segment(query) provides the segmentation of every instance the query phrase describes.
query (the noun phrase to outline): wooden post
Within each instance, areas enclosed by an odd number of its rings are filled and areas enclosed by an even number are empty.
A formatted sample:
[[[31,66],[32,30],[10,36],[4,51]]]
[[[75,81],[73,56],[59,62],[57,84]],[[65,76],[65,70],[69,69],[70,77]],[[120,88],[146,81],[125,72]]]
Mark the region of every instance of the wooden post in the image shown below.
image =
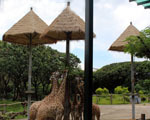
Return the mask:
[[[111,106],[113,101],[112,98],[112,94],[110,94],[110,98],[111,104]]]
[[[66,33],[67,38],[66,43],[66,66],[69,66],[70,52],[70,40],[69,42],[70,38],[71,32],[67,32],[69,33]]]
[[[70,100],[70,80],[67,79],[66,83],[65,94],[65,98],[64,113],[64,120],[69,120],[69,114],[71,110],[70,106],[71,107],[69,100]],[[69,64],[70,58],[70,41],[72,32],[66,32],[66,67],[67,67],[71,68],[68,66],[70,66],[70,62]],[[68,6],[70,4],[68,1]],[[68,73],[70,71],[69,69]]]
[[[96,95],[96,104],[98,104],[99,100],[99,95]]]
[[[145,114],[141,114],[141,120],[147,120],[145,118]]]
[[[134,60],[133,54],[131,54],[131,85],[132,93],[131,91],[132,103],[132,119],[135,119],[135,105],[134,101],[135,103],[135,99],[134,90],[135,90],[134,85],[135,81],[134,74],[134,62],[133,64]]]
[[[4,114],[8,111],[6,111],[7,104],[4,104],[4,105],[3,109],[4,108],[3,112]]]
[[[123,101],[125,105],[125,95],[123,95]]]
[[[150,97],[148,95],[148,102],[150,102]]]
[[[101,98],[100,94],[98,97],[98,101],[100,101],[100,96]]]
[[[31,85],[32,71],[32,36],[30,33],[30,37],[29,42],[30,40],[29,47],[29,64],[28,77],[28,91],[31,91]],[[30,119],[29,116],[30,118],[29,108],[30,110],[31,102],[31,94],[28,94],[28,103],[27,110],[28,120]]]
[[[96,104],[98,104],[98,99],[99,99],[97,94],[96,96],[95,94],[96,98]]]

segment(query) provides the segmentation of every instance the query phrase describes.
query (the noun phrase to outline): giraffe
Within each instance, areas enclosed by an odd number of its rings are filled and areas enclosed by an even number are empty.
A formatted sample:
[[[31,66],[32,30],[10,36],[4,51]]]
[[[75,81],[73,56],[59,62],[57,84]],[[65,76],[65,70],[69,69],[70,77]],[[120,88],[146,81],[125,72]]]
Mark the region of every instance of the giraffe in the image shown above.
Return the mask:
[[[73,98],[74,98],[72,102],[70,99],[71,107],[71,114],[72,120],[78,120],[80,118],[81,120],[82,116],[82,110],[83,112],[82,108],[83,109],[82,105],[83,107],[83,99],[80,97],[84,96],[82,95],[83,91],[83,83],[84,83],[81,77],[75,77],[75,81],[74,79],[75,85],[76,85],[74,89],[76,90],[73,96]]]
[[[76,95],[78,96],[77,101],[78,101],[75,107],[76,111],[75,109],[75,117],[76,119],[74,120],[82,120],[82,114],[84,110],[84,83],[81,78],[76,78],[79,79],[80,79],[78,84],[77,85],[79,90],[79,94]],[[96,116],[97,120],[100,120],[100,116],[101,112],[100,111],[100,107],[96,104],[93,103],[92,106],[92,120],[96,120],[95,119]],[[81,99],[78,99],[79,98]]]
[[[58,91],[58,81],[60,73],[57,71],[55,72],[53,72],[50,78],[50,81],[52,81],[52,88],[50,94],[43,99],[42,101],[38,101],[32,104],[30,108],[30,120],[35,120],[36,118],[37,113],[38,109],[43,102],[48,101],[56,95]]]
[[[92,106],[92,120],[96,120],[95,119],[96,116],[97,120],[100,120],[100,115],[101,111],[100,113],[100,107],[96,104],[93,103]]]
[[[63,80],[56,95],[49,101],[48,102],[46,101],[39,107],[37,115],[37,120],[48,120],[46,119],[55,120],[61,120],[64,113],[64,109],[65,95],[65,91],[67,74],[68,71],[66,70],[64,73]]]
[[[75,114],[76,118],[76,119],[81,120],[82,120],[82,114],[84,110],[84,82],[82,78],[80,77],[75,78],[77,79],[77,84],[78,94],[76,95],[77,99],[78,103],[77,101],[76,108],[76,116]]]

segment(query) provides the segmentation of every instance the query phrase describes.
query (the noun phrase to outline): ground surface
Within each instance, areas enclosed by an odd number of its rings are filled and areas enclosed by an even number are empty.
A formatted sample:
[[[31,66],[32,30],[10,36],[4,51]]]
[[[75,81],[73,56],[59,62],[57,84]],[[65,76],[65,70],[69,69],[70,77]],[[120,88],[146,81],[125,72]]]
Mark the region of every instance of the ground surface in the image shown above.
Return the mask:
[[[132,118],[132,106],[130,105],[100,105],[101,113],[101,120],[124,120],[128,119],[127,120]],[[141,115],[141,114],[145,114],[146,115],[146,119],[150,118],[150,104],[144,104],[146,105],[142,104],[136,104],[135,108],[136,110],[135,109],[136,115],[136,119],[139,119]]]
[[[131,105],[100,105],[101,113],[101,120],[131,120],[132,116],[132,109]],[[136,119],[139,119],[141,115],[141,114],[145,114],[146,115],[146,119],[150,118],[150,104],[136,104],[135,109],[136,107]],[[25,120],[27,119],[23,119],[21,120]]]

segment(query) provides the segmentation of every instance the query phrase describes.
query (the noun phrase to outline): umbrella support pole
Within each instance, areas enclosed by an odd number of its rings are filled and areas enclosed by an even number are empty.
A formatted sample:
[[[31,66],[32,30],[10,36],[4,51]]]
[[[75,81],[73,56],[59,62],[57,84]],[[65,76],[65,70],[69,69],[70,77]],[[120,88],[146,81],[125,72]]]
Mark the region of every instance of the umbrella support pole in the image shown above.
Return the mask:
[[[134,60],[133,54],[131,54],[131,83],[132,95],[131,93],[132,101],[132,119],[135,119],[135,97],[134,93],[135,89],[134,85],[135,81],[134,74],[134,62],[133,64]]]
[[[30,39],[29,50],[29,65],[28,78],[28,107],[27,108],[28,120],[31,118],[29,118],[30,116],[30,111],[29,111],[31,104],[31,84],[32,70],[32,35],[30,35]]]
[[[71,108],[69,107],[71,107],[70,102],[70,80],[67,79],[66,83],[65,94],[65,105],[64,109],[65,107],[64,112],[64,120],[69,120],[69,116]],[[70,53],[69,55],[70,51],[70,40],[69,42],[70,38],[71,32],[67,32],[69,33],[66,33],[67,38],[66,43],[66,68],[69,67],[70,63],[69,65],[70,55]]]
[[[70,54],[70,43],[68,38],[66,41],[66,66],[69,66],[69,61],[70,57],[69,52]]]

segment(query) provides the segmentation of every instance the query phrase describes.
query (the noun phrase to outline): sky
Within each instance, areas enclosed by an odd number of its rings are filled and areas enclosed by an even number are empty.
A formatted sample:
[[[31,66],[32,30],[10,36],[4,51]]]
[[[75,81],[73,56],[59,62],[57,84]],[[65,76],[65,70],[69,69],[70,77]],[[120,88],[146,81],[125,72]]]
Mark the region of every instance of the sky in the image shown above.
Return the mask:
[[[111,45],[129,25],[131,21],[133,25],[140,31],[150,25],[150,10],[146,8],[145,10],[143,6],[139,6],[134,2],[129,2],[129,0],[94,0],[94,33],[96,34],[96,38],[94,38],[93,49],[93,68],[97,68],[98,69],[106,65],[107,65],[118,62],[130,61],[130,55],[119,52],[110,51],[108,50]],[[2,40],[2,38],[3,34],[17,22],[26,14],[30,11],[30,7],[33,7],[33,11],[44,21],[49,25],[50,25],[55,18],[61,13],[63,9],[65,9],[67,4],[66,4],[68,0],[3,0],[3,1],[0,6],[0,40]],[[70,52],[76,55],[81,60],[81,64],[80,65],[83,70],[84,66],[84,52],[85,44],[83,40],[79,40],[81,41],[71,41]],[[70,0],[71,4],[70,6],[72,10],[84,20],[85,20],[85,0]],[[52,48],[57,50],[61,52],[65,52],[65,42],[57,42],[59,43],[50,45]],[[140,61],[144,59],[139,59],[135,58],[136,61]]]

